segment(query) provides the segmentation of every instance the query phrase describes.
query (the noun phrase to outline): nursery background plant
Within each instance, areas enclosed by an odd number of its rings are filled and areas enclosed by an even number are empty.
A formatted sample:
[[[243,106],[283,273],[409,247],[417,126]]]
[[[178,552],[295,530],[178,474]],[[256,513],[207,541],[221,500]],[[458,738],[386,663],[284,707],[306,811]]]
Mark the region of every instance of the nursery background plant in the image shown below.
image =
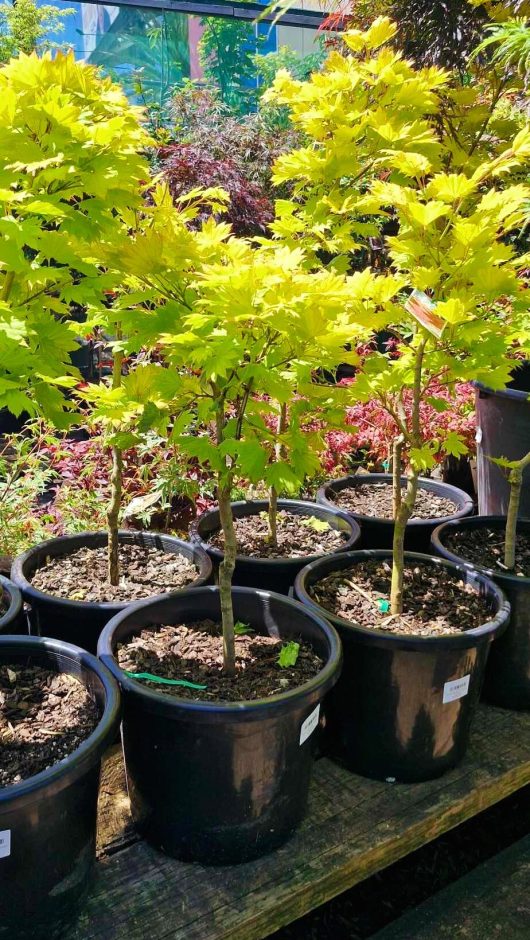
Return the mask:
[[[76,385],[77,373],[69,361],[80,327],[72,316],[72,305],[99,304],[105,281],[99,264],[101,252],[141,204],[140,182],[148,177],[147,164],[139,152],[149,140],[138,119],[139,111],[128,103],[119,87],[97,75],[96,70],[75,62],[72,54],[52,56],[46,52],[42,57],[21,55],[0,70],[1,113],[0,152],[3,156],[0,177],[3,212],[0,222],[0,403],[15,414],[41,412],[61,426],[70,421],[62,390]]]
[[[508,236],[522,227],[527,215],[528,187],[517,183],[495,186],[495,180],[529,161],[530,132],[523,128],[509,145],[498,142],[499,155],[486,159],[477,137],[465,165],[454,136],[440,135],[437,116],[451,97],[450,76],[439,69],[415,69],[386,44],[397,30],[388,20],[378,19],[365,34],[354,30],[343,35],[350,56],[333,51],[320,74],[303,84],[280,72],[269,95],[290,106],[293,120],[314,143],[278,158],[274,179],[293,182],[298,202],[281,202],[279,221],[272,226],[277,235],[308,246],[316,258],[322,249],[333,255],[332,266],[354,268],[368,256],[367,241],[385,218],[391,220],[397,234],[386,236],[385,243],[393,273],[377,278],[367,268],[351,276],[364,290],[365,310],[356,308],[357,322],[371,332],[382,328],[396,338],[396,349],[386,353],[371,350],[352,388],[357,398],[378,401],[395,423],[393,455],[395,528],[391,604],[393,615],[402,612],[404,530],[413,513],[419,474],[433,468],[436,452],[457,455],[466,451],[461,439],[452,431],[437,442],[422,441],[420,409],[424,399],[443,410],[447,403],[431,394],[430,382],[439,381],[449,386],[482,375],[490,387],[503,387],[513,365],[508,356],[514,342],[523,341],[527,324],[524,281],[518,276],[525,263],[506,242]],[[406,448],[410,462],[406,495],[401,494],[402,449]],[[405,389],[411,396],[409,413],[404,406]]]

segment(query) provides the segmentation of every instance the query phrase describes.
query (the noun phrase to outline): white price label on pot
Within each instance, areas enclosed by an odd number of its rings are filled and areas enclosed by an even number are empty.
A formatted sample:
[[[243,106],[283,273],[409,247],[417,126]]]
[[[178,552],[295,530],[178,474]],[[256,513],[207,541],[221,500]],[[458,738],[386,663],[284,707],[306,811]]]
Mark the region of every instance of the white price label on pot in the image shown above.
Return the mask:
[[[467,675],[461,678],[449,681],[444,684],[443,697],[443,704],[448,703],[460,699],[468,694],[470,681],[470,675]]]
[[[10,856],[11,852],[11,830],[0,831],[0,859]]]
[[[320,712],[320,703],[304,721],[301,726],[300,733],[300,745],[302,745],[311,735],[318,725]]]

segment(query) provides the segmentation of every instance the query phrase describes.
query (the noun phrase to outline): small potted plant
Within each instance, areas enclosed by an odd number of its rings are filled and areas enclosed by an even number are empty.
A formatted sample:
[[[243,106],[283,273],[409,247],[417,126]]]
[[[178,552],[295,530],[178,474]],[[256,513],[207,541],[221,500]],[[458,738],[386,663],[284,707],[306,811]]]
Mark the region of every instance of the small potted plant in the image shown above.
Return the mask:
[[[119,529],[123,482],[123,450],[140,444],[142,419],[146,406],[144,401],[135,401],[136,388],[142,384],[142,399],[148,386],[149,366],[137,365],[141,378],[133,368],[128,376],[122,377],[122,353],[117,339],[111,385],[93,385],[85,389],[84,397],[92,401],[92,419],[104,427],[104,439],[112,459],[106,531],[78,533],[45,541],[16,557],[12,567],[12,577],[31,606],[30,621],[33,633],[71,641],[95,653],[99,635],[108,620],[133,600],[205,584],[211,579],[212,566],[207,554],[198,546],[173,536],[155,533]]]
[[[123,740],[133,817],[140,832],[157,847],[181,858],[211,863],[244,861],[279,846],[294,830],[305,813],[315,736],[322,700],[337,679],[341,658],[339,640],[324,618],[273,592],[231,586],[238,552],[232,505],[234,482],[247,474],[255,483],[265,480],[269,448],[260,444],[253,424],[263,396],[285,398],[284,390],[309,381],[313,362],[335,319],[339,333],[347,286],[342,276],[305,272],[301,255],[274,245],[251,246],[228,237],[227,227],[207,222],[199,232],[181,227],[182,215],[162,200],[160,213],[135,246],[133,285],[137,290],[144,258],[158,257],[145,279],[157,283],[158,303],[152,322],[152,343],[161,343],[167,368],[158,370],[159,401],[165,393],[180,448],[215,475],[224,550],[219,569],[219,587],[193,589],[182,596],[135,604],[112,620],[102,633],[97,652],[119,681],[124,694]],[[183,274],[175,269],[174,258],[197,257],[200,250],[205,258],[183,292]],[[301,361],[286,356],[295,326],[313,336]],[[305,324],[307,295],[314,299],[312,323]],[[147,328],[141,307],[137,314],[145,343]],[[217,258],[208,262],[209,247],[214,245]],[[161,320],[166,326],[162,338],[157,328]],[[212,788],[212,766],[217,776]]]
[[[0,867],[3,889],[0,895],[1,933],[10,938],[62,936],[69,930],[91,881],[95,863],[96,824],[100,766],[103,753],[115,739],[120,721],[120,699],[117,684],[106,668],[93,656],[60,641],[29,637],[0,635]]]
[[[349,408],[348,420],[353,426],[353,442],[363,442],[371,459],[383,464],[383,471],[358,472],[325,482],[317,491],[317,502],[336,507],[353,516],[362,527],[364,548],[392,548],[394,526],[393,513],[392,443],[399,431],[394,418],[377,397],[367,401],[359,401]],[[406,525],[405,546],[408,551],[429,552],[431,535],[437,525],[454,518],[461,518],[474,512],[473,500],[467,493],[455,486],[434,478],[419,477],[413,516]],[[474,445],[474,430],[470,416],[456,413],[455,398],[458,390],[467,387],[459,384],[453,390],[434,380],[424,392],[420,406],[422,443],[426,444],[445,437],[448,429],[457,433],[453,440],[460,455]],[[408,424],[410,420],[412,400],[410,389],[404,389],[402,393],[392,394],[391,410],[394,416],[400,406]],[[437,470],[449,459],[461,461],[462,457],[444,453],[441,447],[438,452],[432,450]],[[407,449],[405,444],[402,453],[402,464],[407,464]],[[394,336],[391,357],[399,355]],[[402,476],[402,487],[406,486],[406,479]]]
[[[109,79],[102,79],[95,69],[76,62],[73,55],[20,56],[0,71],[4,115],[2,145],[5,149],[5,184],[13,199],[4,203],[4,229],[17,226],[17,239],[0,238],[1,280],[0,402],[14,412],[42,413],[62,428],[74,419],[72,403],[67,404],[60,389],[77,384],[77,378],[68,358],[79,327],[69,315],[72,302],[102,310],[101,293],[112,284],[112,272],[101,274],[106,252],[127,228],[141,203],[141,181],[149,178],[148,162],[138,153],[150,141],[140,123],[140,112]],[[120,434],[114,453],[113,495],[109,516],[111,570],[108,596],[100,592],[102,554],[108,536],[102,532],[53,540],[33,548],[15,561],[11,576],[31,605],[31,627],[42,634],[69,640],[95,652],[99,631],[110,615],[134,597],[149,595],[196,580],[200,564],[199,584],[206,582],[211,568],[205,554],[180,542],[159,538],[157,546],[140,550],[159,563],[163,548],[181,560],[183,580],[175,569],[173,578],[157,580],[152,570],[143,575],[143,593],[120,589],[117,580],[117,523],[120,489]],[[27,115],[40,113],[45,117],[35,131]],[[58,95],[68,111],[54,117]],[[113,384],[118,385],[121,378],[119,351]],[[71,562],[83,555],[86,567],[78,569]],[[20,162],[11,162],[13,152],[23,156]],[[121,538],[134,544],[134,536],[125,534]],[[147,545],[147,535],[137,541]]]
[[[529,453],[516,461],[499,458],[494,460],[506,473],[510,492],[507,516],[483,516],[441,525],[435,529],[432,539],[433,548],[436,553],[452,561],[471,566],[494,580],[507,596],[511,606],[510,622],[507,631],[493,647],[487,667],[483,692],[487,700],[498,706],[517,709],[530,709],[530,621],[529,617],[530,589],[530,520],[519,517],[523,474],[530,461]]]
[[[391,217],[395,233],[384,240],[392,272],[379,275],[367,268],[351,276],[362,296],[352,299],[353,321],[374,330],[385,329],[398,338],[398,356],[375,350],[367,355],[354,382],[355,395],[362,400],[376,398],[395,422],[392,469],[395,525],[391,552],[353,553],[312,563],[297,578],[296,595],[339,625],[345,648],[345,670],[333,696],[334,752],[352,768],[374,777],[416,780],[436,776],[456,764],[467,747],[470,723],[479,696],[489,644],[506,626],[509,607],[500,590],[489,580],[460,566],[447,567],[431,556],[404,553],[406,526],[414,514],[420,475],[434,464],[434,451],[459,454],[461,440],[450,432],[439,441],[423,442],[421,431],[421,405],[435,378],[450,388],[455,382],[488,376],[490,383],[503,386],[509,374],[509,349],[525,299],[515,251],[504,244],[506,236],[521,223],[526,187],[512,184],[499,191],[494,181],[505,171],[528,161],[530,135],[525,129],[497,156],[451,169],[452,141],[438,133],[437,118],[449,76],[436,69],[416,69],[386,44],[395,27],[381,18],[364,34],[354,29],[343,37],[351,55],[336,53],[317,81],[294,86],[283,76],[278,81],[281,103],[290,97],[298,114],[311,113],[311,129],[317,139],[310,155],[316,174],[298,184],[308,203],[307,241],[321,236],[314,217],[328,187],[336,184],[348,205],[349,226],[340,212],[328,227],[338,227],[350,252],[363,237],[366,217]],[[342,134],[359,141],[349,179],[339,172]],[[409,460],[403,491],[401,465],[405,448]],[[297,174],[296,153],[287,161],[289,172]],[[404,409],[405,392],[410,398],[410,412]],[[342,84],[342,72],[349,74],[352,82]],[[303,210],[296,209],[297,220],[299,232]],[[309,155],[300,151],[300,166]],[[318,121],[312,107],[323,111]]]
[[[278,492],[295,493],[301,489],[305,478],[319,468],[319,456],[323,449],[322,432],[307,431],[304,426],[311,418],[311,404],[307,397],[293,401],[289,409],[286,403],[252,400],[242,419],[244,439],[255,443],[255,455],[261,451],[264,459],[258,472],[265,490],[264,498],[249,498],[231,503],[238,546],[233,579],[234,584],[266,588],[287,594],[292,588],[296,574],[306,564],[320,555],[351,550],[359,542],[360,530],[358,523],[331,506],[321,506],[304,499],[278,498]],[[214,508],[203,513],[192,526],[192,532],[218,567],[224,556],[224,543],[219,509]],[[306,396],[318,398],[320,425],[325,419],[324,395],[328,397],[328,405],[333,411],[336,406],[332,389],[315,384],[306,389]],[[254,466],[250,451],[248,464],[242,461],[243,478],[252,480]],[[285,390],[291,400],[295,392],[288,381]]]

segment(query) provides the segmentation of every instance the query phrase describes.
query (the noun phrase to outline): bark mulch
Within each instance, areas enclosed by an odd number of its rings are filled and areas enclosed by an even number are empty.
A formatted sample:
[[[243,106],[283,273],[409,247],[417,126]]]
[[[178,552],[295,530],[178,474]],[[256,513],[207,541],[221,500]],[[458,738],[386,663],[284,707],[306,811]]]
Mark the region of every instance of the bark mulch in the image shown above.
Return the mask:
[[[82,684],[74,677],[68,674],[60,674],[41,666],[12,664],[0,666],[0,787],[5,787],[22,781],[50,767],[69,755],[92,733],[99,720],[98,708]]]
[[[456,634],[481,625],[490,619],[491,609],[488,603],[471,587],[443,568],[406,565],[404,572],[404,611],[402,616],[391,616],[388,608],[392,570],[389,562],[367,561],[356,565],[350,569],[333,572],[310,587],[311,597],[325,609],[344,619],[372,629],[398,634],[430,637]]]
[[[392,485],[388,483],[359,483],[353,486],[344,488],[332,496],[338,508],[355,514],[378,518],[393,519],[393,498]],[[412,518],[423,519],[440,519],[456,514],[458,507],[453,501],[437,495],[419,486],[414,511]],[[406,494],[403,488],[402,495]]]
[[[49,595],[71,600],[89,602],[128,602],[180,589],[194,581],[198,575],[196,566],[182,555],[170,553],[147,545],[119,544],[120,568],[120,583],[116,587],[109,584],[107,570],[107,546],[94,549],[85,547],[69,554],[52,558],[34,573],[31,580],[34,587]]]
[[[223,644],[221,626],[210,620],[145,630],[118,648],[118,663],[123,670],[134,673],[146,673],[167,679],[184,680],[207,688],[198,689],[160,684],[144,680],[145,684],[154,690],[171,695],[197,700],[230,701],[250,701],[280,693],[301,685],[317,674],[324,665],[323,660],[315,654],[310,645],[298,639],[299,649],[295,664],[287,667],[280,667],[278,660],[283,644],[281,640],[251,632],[249,626],[241,624],[235,629],[250,631],[236,636],[236,674],[233,678],[223,674]]]
[[[515,568],[510,571],[504,565],[504,532],[492,529],[481,528],[476,530],[464,530],[451,532],[444,539],[444,547],[466,561],[494,570],[524,577],[530,577],[530,535],[518,534],[516,539]]]
[[[234,520],[239,555],[262,558],[291,558],[325,554],[338,550],[348,538],[347,533],[334,529],[324,521],[312,516],[302,516],[280,509],[277,521],[277,546],[271,544],[269,539],[267,513],[239,518]],[[219,550],[224,551],[223,533],[219,531],[209,538],[209,544]]]

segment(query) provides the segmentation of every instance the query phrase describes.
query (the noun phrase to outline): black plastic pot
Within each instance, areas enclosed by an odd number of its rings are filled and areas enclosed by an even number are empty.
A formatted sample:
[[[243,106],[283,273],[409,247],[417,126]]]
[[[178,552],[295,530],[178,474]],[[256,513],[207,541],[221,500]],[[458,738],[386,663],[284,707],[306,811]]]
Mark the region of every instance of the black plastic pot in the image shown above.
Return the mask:
[[[33,662],[76,676],[90,692],[99,707],[101,716],[98,726],[76,751],[50,768],[20,783],[0,789],[0,940],[49,940],[65,936],[65,930],[75,915],[89,885],[95,859],[96,817],[101,756],[115,737],[119,723],[119,690],[112,676],[94,657],[71,645],[32,637],[0,637],[0,662]]]
[[[326,730],[330,755],[355,772],[371,778],[411,782],[434,778],[455,766],[462,759],[468,744],[470,724],[478,702],[490,643],[506,626],[509,615],[509,604],[500,589],[484,576],[463,567],[458,568],[466,582],[475,585],[492,603],[492,619],[478,628],[457,635],[440,637],[399,636],[366,628],[328,613],[309,596],[310,587],[332,572],[351,568],[368,559],[392,559],[388,550],[354,552],[312,563],[299,574],[295,583],[295,595],[311,610],[327,617],[336,628],[343,643],[344,665],[341,677],[329,699]],[[431,556],[409,553],[405,557],[416,564],[455,569],[453,563]]]
[[[432,537],[432,546],[435,553],[454,562],[479,571],[493,580],[505,593],[510,603],[511,611],[508,629],[493,646],[488,661],[483,692],[483,696],[488,702],[501,707],[520,710],[530,709],[530,577],[521,577],[497,570],[491,570],[475,564],[472,560],[449,551],[445,546],[446,539],[455,529],[462,530],[504,531],[507,518],[500,516],[480,516],[442,525],[435,530]],[[518,520],[518,532],[530,536],[530,520]]]
[[[150,843],[170,855],[207,864],[237,863],[260,856],[279,846],[291,835],[305,814],[315,740],[322,699],[338,678],[341,662],[340,642],[334,629],[322,618],[288,598],[272,593],[245,588],[233,589],[235,618],[250,625],[259,633],[291,639],[304,637],[326,662],[319,675],[298,688],[260,700],[234,703],[197,702],[153,691],[139,681],[128,678],[114,660],[116,645],[151,624],[171,624],[211,618],[220,621],[219,591],[214,587],[206,587],[151,601],[135,603],[108,623],[99,641],[98,654],[117,679],[123,691],[124,712],[122,734],[132,815],[139,831]]]
[[[14,561],[11,573],[12,580],[20,589],[24,598],[31,606],[29,618],[31,634],[47,636],[74,643],[92,653],[96,653],[98,637],[106,623],[115,615],[126,608],[128,604],[114,602],[104,603],[73,601],[49,595],[33,587],[31,583],[32,574],[49,558],[69,554],[83,547],[95,548],[107,545],[107,532],[87,532],[76,535],[61,537],[43,542],[17,557]],[[206,553],[192,543],[161,534],[132,532],[124,530],[119,533],[120,542],[152,546],[174,554],[181,554],[193,561],[198,566],[198,575],[192,586],[199,586],[210,582],[212,574],[212,565]]]
[[[18,433],[23,429],[25,423],[29,418],[29,413],[24,412],[17,417],[6,408],[0,408],[0,435],[4,435]]]
[[[263,558],[238,555],[233,580],[233,585],[255,587],[287,594],[292,587],[297,573],[311,561],[321,556],[317,554],[311,556],[288,558]],[[286,510],[296,515],[311,516],[327,521],[332,527],[346,533],[348,537],[332,554],[350,550],[357,546],[361,537],[359,525],[349,516],[336,508],[325,507],[312,502],[299,500],[278,500],[278,510]],[[217,569],[224,556],[223,552],[211,546],[208,541],[220,528],[219,509],[213,509],[202,513],[190,528],[190,535],[208,554]],[[247,517],[268,511],[268,502],[264,500],[232,502],[233,518]]]
[[[419,478],[419,488],[453,501],[458,508],[454,514],[439,519],[412,519],[407,526],[405,540],[405,548],[410,551],[421,552],[429,552],[430,538],[434,528],[442,522],[470,515],[474,510],[472,498],[462,490],[448,484],[425,478]],[[364,549],[392,549],[394,522],[390,519],[364,515],[340,509],[345,513],[358,522],[362,531],[362,544]],[[325,484],[317,491],[317,502],[328,507],[333,507],[336,511],[340,508],[332,497],[342,490],[362,484],[392,483],[392,474],[375,473],[348,476]],[[407,484],[406,478],[402,477],[403,486]]]
[[[0,591],[3,595],[8,605],[7,609],[3,616],[0,616],[0,635],[5,634],[28,634],[28,629],[23,607],[22,595],[18,588],[8,579],[0,575]]]
[[[511,460],[518,460],[530,450],[530,362],[524,362],[513,372],[513,379],[505,390],[495,391],[475,382],[476,395],[478,508],[480,515],[506,515],[509,501],[509,486],[505,471],[489,459],[502,457]],[[519,514],[521,518],[530,517],[530,467],[524,471]]]

